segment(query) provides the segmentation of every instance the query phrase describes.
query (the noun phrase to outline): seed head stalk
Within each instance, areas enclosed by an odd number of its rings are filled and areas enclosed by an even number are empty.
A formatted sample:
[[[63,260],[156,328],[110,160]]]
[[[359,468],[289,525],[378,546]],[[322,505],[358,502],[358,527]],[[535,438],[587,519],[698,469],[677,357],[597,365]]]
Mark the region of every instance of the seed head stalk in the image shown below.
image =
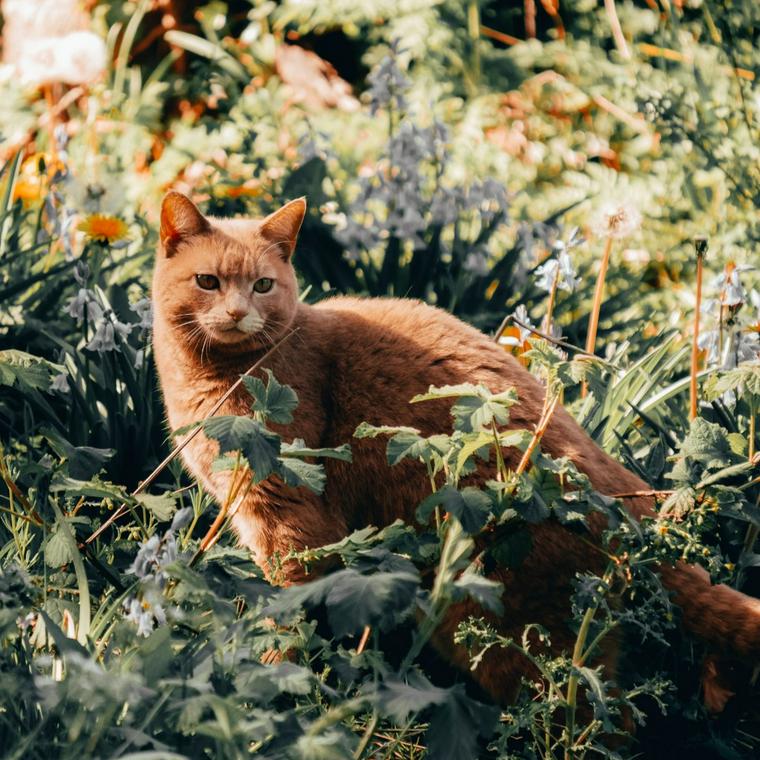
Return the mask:
[[[707,249],[707,239],[699,236],[694,242],[697,255],[697,276],[694,330],[692,344],[690,378],[690,420],[694,420],[697,416],[698,410],[697,383],[698,365],[700,317],[702,295],[703,263],[705,253]]]
[[[613,239],[612,235],[608,235],[606,241],[600,268],[596,284],[592,309],[590,317],[586,345],[586,353],[592,355],[594,354],[598,325],[606,275],[608,268]],[[584,380],[581,391],[581,395],[585,398],[587,394],[587,385]]]

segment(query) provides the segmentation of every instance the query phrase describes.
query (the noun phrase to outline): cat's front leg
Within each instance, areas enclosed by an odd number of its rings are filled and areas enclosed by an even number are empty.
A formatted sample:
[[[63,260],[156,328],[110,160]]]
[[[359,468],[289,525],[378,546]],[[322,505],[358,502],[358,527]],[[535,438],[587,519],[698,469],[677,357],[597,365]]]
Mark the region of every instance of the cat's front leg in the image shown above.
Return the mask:
[[[338,510],[329,506],[323,498],[304,488],[289,487],[271,478],[253,488],[238,504],[233,505],[232,523],[240,542],[251,550],[254,560],[274,584],[285,585],[301,582],[325,571],[328,567],[323,563],[313,564],[307,568],[300,562],[292,558],[293,553],[316,548],[339,541],[348,534],[345,516]]]

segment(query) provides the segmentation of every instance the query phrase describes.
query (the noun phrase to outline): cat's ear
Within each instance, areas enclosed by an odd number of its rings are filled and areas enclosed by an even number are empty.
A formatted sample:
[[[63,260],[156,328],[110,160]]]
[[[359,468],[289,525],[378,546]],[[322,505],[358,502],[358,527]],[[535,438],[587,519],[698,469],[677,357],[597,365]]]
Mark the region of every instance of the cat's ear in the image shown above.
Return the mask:
[[[292,256],[307,207],[305,198],[301,197],[290,202],[268,216],[262,221],[259,227],[259,233],[268,240],[279,245],[283,253],[283,258],[287,261]]]
[[[182,241],[209,230],[211,225],[191,200],[181,193],[170,190],[165,196],[162,202],[160,224],[160,239],[167,257],[171,257],[176,251],[177,245]]]

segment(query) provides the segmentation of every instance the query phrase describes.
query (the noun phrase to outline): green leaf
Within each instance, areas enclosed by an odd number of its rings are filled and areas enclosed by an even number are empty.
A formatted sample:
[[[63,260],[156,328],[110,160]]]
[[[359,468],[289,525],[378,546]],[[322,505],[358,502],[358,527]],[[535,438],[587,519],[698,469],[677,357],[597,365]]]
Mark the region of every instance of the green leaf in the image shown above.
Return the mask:
[[[523,527],[513,530],[502,536],[487,550],[500,567],[512,569],[518,568],[530,553],[532,546],[532,536],[529,530]]]
[[[337,447],[325,448],[312,448],[306,447],[303,440],[298,438],[289,443],[282,443],[281,448],[281,456],[286,457],[318,457],[334,459],[347,462],[352,462],[352,453],[349,444],[343,444]]]
[[[482,607],[498,614],[503,614],[503,604],[501,598],[504,588],[502,584],[470,571],[465,571],[455,580],[453,585],[456,590],[455,597],[469,596]]]
[[[431,387],[427,393],[415,396],[411,401],[415,403],[422,401],[454,397],[458,400],[451,406],[451,413],[455,420],[455,428],[467,433],[479,431],[492,425],[505,425],[509,419],[508,409],[518,401],[516,390],[512,388],[495,394],[490,392],[485,386],[465,383],[464,384],[443,386],[439,388]]]
[[[404,426],[388,426],[384,425],[376,426],[366,422],[362,422],[357,427],[354,433],[354,437],[361,439],[368,438],[374,438],[383,435],[394,435],[401,432],[412,433],[419,435],[420,431],[415,428]]]
[[[425,498],[418,508],[416,515],[419,522],[427,524],[436,506],[441,506],[446,511],[458,519],[466,533],[473,535],[479,532],[486,523],[492,506],[491,498],[484,492],[471,486],[459,491],[447,483],[442,488]]]
[[[58,568],[73,561],[73,553],[70,542],[56,521],[53,531],[45,545],[44,554],[46,564],[50,567]]]
[[[165,522],[171,519],[177,508],[177,498],[169,493],[157,494],[159,495],[141,493],[135,496],[135,500],[153,514],[159,522]]]
[[[280,437],[266,429],[259,421],[243,416],[219,416],[207,419],[201,425],[208,436],[219,441],[220,453],[240,451],[252,470],[254,483],[260,482],[278,469],[280,448]]]
[[[438,760],[475,760],[479,755],[477,743],[477,737],[489,738],[494,731],[500,712],[498,708],[480,703],[467,697],[464,688],[460,683],[448,690],[448,698],[434,710],[426,736],[429,757]]]
[[[367,575],[363,575],[356,571],[348,569],[328,577],[331,582],[325,600],[330,624],[336,635],[341,636],[360,631],[366,626],[376,626],[382,631],[402,620],[410,610],[414,602],[420,581],[419,575],[408,572],[377,572]]]
[[[289,424],[293,419],[292,413],[298,405],[298,399],[294,390],[289,386],[278,383],[270,369],[265,369],[267,376],[267,384],[257,377],[243,376],[243,384],[254,399],[251,410],[260,413],[269,421],[279,424]]]
[[[390,718],[399,723],[405,723],[412,714],[420,712],[430,706],[443,704],[448,697],[448,690],[435,686],[420,673],[412,670],[406,683],[402,681],[392,678],[387,679],[378,685],[376,690],[372,697],[372,701],[382,715]]]
[[[409,572],[374,572],[368,576],[348,567],[318,580],[285,589],[278,594],[262,613],[279,620],[292,618],[294,611],[303,608],[311,608],[324,604],[327,610],[328,620],[336,637],[359,632],[367,625],[378,627],[382,630],[396,624],[408,614],[415,600],[420,581],[418,574]]]
[[[16,349],[8,349],[0,351],[0,385],[13,386],[23,389],[46,390],[50,387],[51,374],[63,372],[63,367],[52,363],[46,360]]]
[[[280,466],[279,473],[287,485],[296,487],[301,486],[305,486],[315,493],[322,494],[324,490],[326,480],[326,476],[322,465],[305,462],[299,459],[281,457],[279,461]]]

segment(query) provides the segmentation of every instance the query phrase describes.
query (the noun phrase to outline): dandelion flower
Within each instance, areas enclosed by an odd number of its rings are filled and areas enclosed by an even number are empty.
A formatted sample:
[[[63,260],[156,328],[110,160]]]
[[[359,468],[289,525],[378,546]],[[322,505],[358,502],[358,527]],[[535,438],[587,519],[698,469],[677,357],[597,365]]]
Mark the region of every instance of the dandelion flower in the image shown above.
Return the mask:
[[[641,226],[641,216],[637,208],[632,203],[606,203],[600,210],[592,226],[596,235],[600,237],[609,237],[615,239],[622,239],[634,233]]]
[[[128,233],[128,227],[125,221],[118,217],[109,215],[99,214],[91,214],[84,219],[77,227],[78,230],[84,232],[90,239],[104,243],[110,244],[125,239]]]

